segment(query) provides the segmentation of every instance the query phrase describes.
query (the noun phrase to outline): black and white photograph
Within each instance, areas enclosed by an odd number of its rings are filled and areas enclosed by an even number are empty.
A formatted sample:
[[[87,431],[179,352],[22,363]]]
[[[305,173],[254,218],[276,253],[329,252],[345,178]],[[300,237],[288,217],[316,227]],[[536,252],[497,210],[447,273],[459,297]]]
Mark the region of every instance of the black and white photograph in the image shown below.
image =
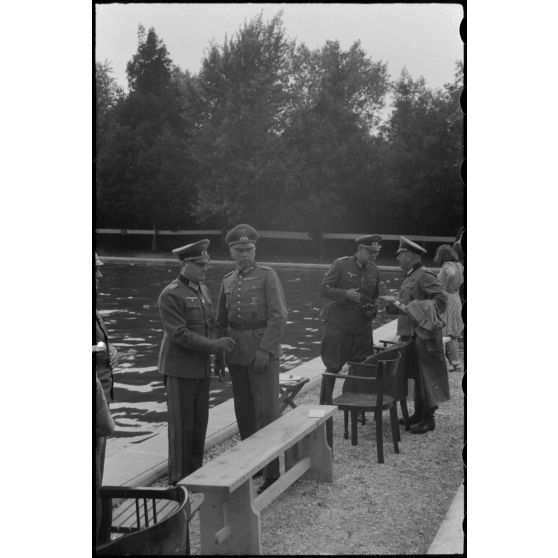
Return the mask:
[[[92,350],[95,372],[95,550],[97,555],[155,555],[464,554],[464,415],[466,263],[464,156],[464,7],[460,4],[132,4],[95,4],[94,211],[95,327]]]

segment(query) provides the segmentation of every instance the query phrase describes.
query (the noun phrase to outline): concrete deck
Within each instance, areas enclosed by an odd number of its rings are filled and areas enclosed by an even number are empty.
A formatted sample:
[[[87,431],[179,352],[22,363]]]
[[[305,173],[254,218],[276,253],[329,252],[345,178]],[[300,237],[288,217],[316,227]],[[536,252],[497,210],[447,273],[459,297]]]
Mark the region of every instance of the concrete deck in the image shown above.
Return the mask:
[[[461,484],[439,529],[428,551],[428,554],[464,554],[464,535],[462,523],[463,523],[465,510],[464,505],[464,485]]]

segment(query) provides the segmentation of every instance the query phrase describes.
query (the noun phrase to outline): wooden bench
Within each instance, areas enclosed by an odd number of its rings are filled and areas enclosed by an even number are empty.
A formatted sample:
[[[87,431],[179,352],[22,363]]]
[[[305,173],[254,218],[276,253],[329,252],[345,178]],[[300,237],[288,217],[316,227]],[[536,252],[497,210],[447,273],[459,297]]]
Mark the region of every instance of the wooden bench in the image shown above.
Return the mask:
[[[239,443],[178,483],[192,492],[203,492],[204,500],[200,510],[201,554],[227,555],[234,554],[261,554],[260,538],[260,512],[271,502],[299,478],[328,482],[332,482],[332,452],[326,441],[325,422],[337,412],[337,407],[329,405],[301,405]],[[260,495],[256,496],[252,477],[262,468],[279,457],[281,477]],[[311,411],[319,417],[310,417]]]

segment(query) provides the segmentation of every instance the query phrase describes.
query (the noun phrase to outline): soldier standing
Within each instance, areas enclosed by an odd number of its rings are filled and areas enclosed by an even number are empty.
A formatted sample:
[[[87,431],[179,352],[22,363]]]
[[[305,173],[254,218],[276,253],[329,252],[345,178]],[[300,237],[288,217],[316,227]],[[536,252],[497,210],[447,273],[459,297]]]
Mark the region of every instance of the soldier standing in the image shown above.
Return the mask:
[[[426,249],[400,236],[400,245],[396,255],[399,265],[405,272],[403,282],[401,286],[399,300],[388,308],[388,313],[398,313],[397,333],[402,341],[412,340],[407,376],[415,379],[415,412],[410,418],[411,432],[421,434],[435,429],[434,413],[437,408],[437,403],[448,400],[450,396],[447,367],[443,348],[441,315],[446,309],[447,296],[436,275],[425,268],[420,258],[426,253]]]
[[[326,332],[321,344],[321,356],[328,372],[338,373],[347,361],[361,361],[373,353],[372,321],[376,314],[376,301],[379,295],[380,275],[375,261],[381,249],[381,235],[369,235],[354,239],[358,246],[356,254],[335,260],[322,281],[320,288],[320,295],[331,300],[321,313],[326,323]],[[323,376],[321,385],[320,404],[330,403],[335,382],[335,378]]]
[[[225,276],[221,286],[218,305],[217,322],[220,333],[228,333],[236,343],[233,351],[225,358],[232,380],[235,412],[241,439],[245,439],[279,417],[279,359],[281,352],[281,341],[287,317],[286,303],[281,283],[274,269],[255,263],[256,243],[259,235],[254,228],[243,223],[232,228],[226,236],[231,256],[237,268]],[[279,477],[279,464],[276,459],[263,470],[264,482],[258,492],[262,492]],[[224,371],[224,360],[218,359],[217,370]]]
[[[208,419],[210,375],[210,353],[233,350],[234,342],[230,337],[211,339],[213,324],[209,291],[204,283],[209,260],[207,251],[210,241],[206,239],[173,250],[180,260],[181,271],[178,277],[163,289],[159,297],[158,304],[164,332],[159,357],[159,372],[164,376],[167,393],[169,454],[168,473],[169,483],[173,485],[202,466]]]

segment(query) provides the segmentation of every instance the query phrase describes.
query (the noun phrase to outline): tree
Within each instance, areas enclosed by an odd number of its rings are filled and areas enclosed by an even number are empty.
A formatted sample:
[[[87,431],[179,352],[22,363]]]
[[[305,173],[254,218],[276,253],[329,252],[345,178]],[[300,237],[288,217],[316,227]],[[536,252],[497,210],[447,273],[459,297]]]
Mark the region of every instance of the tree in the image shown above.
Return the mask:
[[[293,65],[293,78],[290,84],[290,105],[286,111],[287,127],[284,138],[289,171],[284,208],[292,217],[294,226],[312,228],[354,228],[360,218],[364,220],[361,201],[363,189],[367,189],[370,181],[369,173],[373,142],[371,133],[378,120],[378,111],[382,107],[389,84],[386,64],[372,61],[364,52],[359,42],[355,42],[348,51],[342,51],[338,42],[327,41],[323,48],[311,51],[303,44],[297,49]]]
[[[454,84],[447,84],[442,90],[432,91],[427,88],[424,79],[413,80],[405,69],[394,86],[394,108],[390,120],[384,128],[378,146],[379,162],[375,167],[379,185],[375,192],[376,200],[383,209],[383,214],[389,216],[389,221],[384,221],[383,228],[388,232],[424,234],[452,234],[463,220],[463,185],[460,178],[460,166],[463,158],[462,115],[458,101],[462,85],[462,73],[458,68]]]
[[[285,38],[280,13],[267,23],[263,23],[261,14],[242,27],[230,40],[226,38],[222,46],[213,43],[204,59],[201,72],[190,89],[189,107],[192,117],[196,119],[195,156],[204,172],[198,183],[195,212],[205,223],[230,224],[241,219],[259,226],[272,222],[276,213],[273,209],[274,201],[282,197],[284,165],[281,156],[282,113],[285,103],[285,93],[288,77],[290,44]]]
[[[102,194],[99,205],[105,218],[117,223],[122,227],[148,227],[156,230],[162,226],[174,227],[183,224],[193,192],[195,166],[189,155],[188,143],[190,128],[183,110],[183,91],[189,76],[182,73],[173,65],[165,45],[157,36],[153,28],[146,33],[141,25],[138,31],[138,50],[126,67],[130,92],[120,104],[117,117],[118,126],[108,146],[99,162],[98,191]]]

